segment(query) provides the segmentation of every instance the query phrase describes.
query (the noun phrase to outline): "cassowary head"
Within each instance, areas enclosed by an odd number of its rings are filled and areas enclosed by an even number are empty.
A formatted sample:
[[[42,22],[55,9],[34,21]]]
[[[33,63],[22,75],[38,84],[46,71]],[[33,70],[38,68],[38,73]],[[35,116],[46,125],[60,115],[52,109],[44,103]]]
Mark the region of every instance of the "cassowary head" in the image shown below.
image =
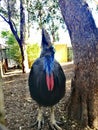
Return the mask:
[[[53,89],[54,84],[53,75],[54,61],[54,52],[55,54],[54,47],[52,45],[49,34],[47,32],[43,27],[42,32],[42,44],[41,42],[42,49],[41,56],[39,57],[44,57],[44,63],[43,61],[44,65],[44,70],[46,74],[46,80],[49,92],[50,91],[54,90]]]
[[[43,28],[42,29],[42,44],[41,44],[43,49],[44,48],[51,46],[51,40],[49,35],[47,31]]]
[[[42,29],[42,40],[41,44],[42,50],[41,56],[45,55],[46,56],[50,56],[50,55],[54,57],[54,55],[55,51],[53,46],[52,45],[50,37],[47,31],[43,28]]]

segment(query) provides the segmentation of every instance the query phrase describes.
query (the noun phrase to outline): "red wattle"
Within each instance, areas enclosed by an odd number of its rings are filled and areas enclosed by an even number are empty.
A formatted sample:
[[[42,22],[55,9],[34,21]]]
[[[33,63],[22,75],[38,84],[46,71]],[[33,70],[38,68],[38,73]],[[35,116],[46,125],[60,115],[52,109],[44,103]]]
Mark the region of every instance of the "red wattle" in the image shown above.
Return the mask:
[[[50,79],[51,77],[51,92],[53,90],[54,86],[54,78],[52,73]]]
[[[52,91],[54,87],[54,79],[53,74],[50,75],[46,74],[46,80],[47,86],[49,91]]]

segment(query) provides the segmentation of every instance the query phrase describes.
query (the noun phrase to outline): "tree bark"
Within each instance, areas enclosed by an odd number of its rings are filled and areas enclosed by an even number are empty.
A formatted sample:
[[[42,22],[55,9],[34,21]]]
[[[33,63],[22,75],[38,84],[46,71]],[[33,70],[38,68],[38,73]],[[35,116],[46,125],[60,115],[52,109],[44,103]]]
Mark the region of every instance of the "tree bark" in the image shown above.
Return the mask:
[[[22,57],[22,63],[23,73],[28,72],[28,67],[29,69],[28,64],[28,59],[26,49],[26,42],[25,44],[26,38],[26,29],[25,16],[25,11],[24,4],[24,0],[20,0],[20,37],[21,41],[20,42],[20,46]]]
[[[28,59],[27,55],[26,44],[21,44],[23,45],[20,45],[21,54],[22,58],[22,69],[23,73],[27,73],[29,71],[28,67],[29,69],[28,64]]]
[[[5,124],[5,117],[4,104],[4,97],[2,85],[2,77],[1,66],[2,66],[0,62],[0,123]]]
[[[98,29],[97,29],[91,13],[87,4],[82,0],[59,0],[59,3],[63,17],[68,29],[71,40],[72,45],[73,49],[74,57],[74,63],[75,67],[74,72],[74,77],[73,77],[71,86],[72,90],[70,99],[68,107],[68,117],[76,121],[83,127],[89,126],[89,127],[98,129]]]

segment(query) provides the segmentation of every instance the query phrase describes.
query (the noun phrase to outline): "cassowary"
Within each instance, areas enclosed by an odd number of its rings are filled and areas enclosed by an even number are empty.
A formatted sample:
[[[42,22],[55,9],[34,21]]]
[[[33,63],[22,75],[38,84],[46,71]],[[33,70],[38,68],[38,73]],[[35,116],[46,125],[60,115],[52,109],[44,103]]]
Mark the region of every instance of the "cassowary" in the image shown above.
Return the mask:
[[[41,126],[43,122],[42,106],[45,107],[49,107],[51,108],[50,125],[53,129],[55,128],[59,130],[63,130],[58,126],[57,120],[56,122],[54,114],[54,110],[53,106],[59,102],[63,97],[65,93],[65,87],[66,79],[63,71],[60,65],[54,58],[55,51],[53,45],[52,47],[51,41],[49,35],[44,28],[43,30],[42,28],[42,41],[41,46],[42,44],[42,50],[40,56],[33,64],[31,68],[31,70],[29,76],[29,86],[30,94],[33,100],[34,100],[38,103],[39,107],[37,120],[36,122],[38,125],[38,129],[41,129]]]

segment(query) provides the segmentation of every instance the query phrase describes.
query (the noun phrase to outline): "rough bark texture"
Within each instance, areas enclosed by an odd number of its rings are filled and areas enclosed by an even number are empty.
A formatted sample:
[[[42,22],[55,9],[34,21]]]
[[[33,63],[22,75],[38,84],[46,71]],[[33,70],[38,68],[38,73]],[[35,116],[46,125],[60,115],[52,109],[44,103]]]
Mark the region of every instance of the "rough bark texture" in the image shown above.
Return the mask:
[[[82,127],[86,127],[86,126],[98,128],[98,30],[96,27],[95,23],[89,10],[89,8],[87,4],[82,1],[84,0],[59,0],[59,3],[63,17],[68,29],[71,40],[74,53],[74,61],[75,67],[74,72],[75,74],[73,79],[72,80],[72,91],[70,101],[68,108],[68,117],[77,121],[81,124]]]
[[[26,48],[26,44],[24,43],[23,42],[20,46],[21,53],[22,59],[22,69],[23,73],[27,73],[29,71],[28,62],[27,52]]]
[[[2,77],[1,66],[1,62],[0,64],[0,123],[3,123],[4,125],[5,121],[5,117],[4,104],[4,98],[2,84]]]
[[[25,42],[26,38],[25,40],[26,36],[26,29],[25,16],[25,11],[24,4],[24,0],[20,0],[20,44],[19,42],[21,51],[22,59],[22,63],[23,73],[28,72],[28,61],[26,49],[26,44]]]

